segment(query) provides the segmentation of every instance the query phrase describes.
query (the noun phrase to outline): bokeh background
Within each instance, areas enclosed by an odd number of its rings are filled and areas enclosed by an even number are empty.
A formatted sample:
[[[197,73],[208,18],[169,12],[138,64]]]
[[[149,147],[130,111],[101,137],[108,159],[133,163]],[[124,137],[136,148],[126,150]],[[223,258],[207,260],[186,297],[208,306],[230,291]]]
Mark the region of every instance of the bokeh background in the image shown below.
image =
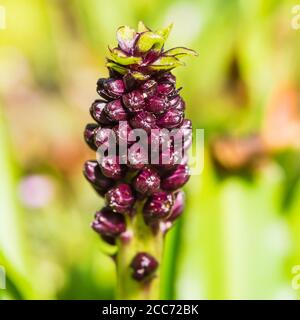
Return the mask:
[[[6,290],[0,290],[0,298],[9,299],[113,299],[116,281],[114,264],[106,254],[115,250],[105,244],[88,228],[94,212],[103,205],[81,174],[83,161],[96,157],[83,142],[82,133],[85,124],[91,121],[88,110],[91,103],[97,97],[95,86],[97,79],[108,75],[104,65],[108,44],[114,44],[116,27],[126,24],[135,27],[140,19],[154,29],[174,21],[174,28],[167,45],[171,47],[181,45],[193,48],[199,52],[199,58],[186,61],[188,66],[175,71],[188,107],[187,113],[196,128],[205,128],[205,161],[203,174],[192,177],[186,187],[187,205],[183,218],[168,235],[166,244],[162,298],[177,299],[296,299],[300,297],[300,290],[292,286],[293,277],[292,268],[300,263],[300,63],[300,31],[291,27],[293,1],[259,0],[198,0],[192,1],[172,0],[116,0],[112,1],[96,0],[1,0],[0,5],[6,8],[6,29],[0,29],[0,264],[6,268]]]

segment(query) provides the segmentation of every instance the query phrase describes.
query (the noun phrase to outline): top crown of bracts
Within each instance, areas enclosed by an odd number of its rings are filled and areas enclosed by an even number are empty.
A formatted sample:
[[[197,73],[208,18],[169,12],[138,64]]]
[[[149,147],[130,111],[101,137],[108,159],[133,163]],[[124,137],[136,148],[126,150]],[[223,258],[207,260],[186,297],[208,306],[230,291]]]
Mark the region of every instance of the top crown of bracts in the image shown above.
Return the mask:
[[[184,193],[180,188],[189,180],[189,171],[187,163],[186,150],[191,146],[191,121],[185,118],[185,104],[176,87],[176,77],[171,74],[171,70],[185,64],[179,59],[188,55],[196,55],[195,51],[182,47],[173,48],[165,51],[164,44],[170,32],[172,25],[154,32],[140,22],[136,31],[126,26],[120,27],[117,31],[118,46],[109,50],[109,55],[106,65],[109,71],[109,78],[99,79],[97,83],[97,91],[101,98],[93,102],[90,113],[95,122],[87,125],[84,134],[87,144],[94,150],[105,147],[109,147],[111,134],[113,133],[117,144],[125,143],[128,152],[124,161],[124,151],[117,151],[115,155],[102,156],[98,161],[94,160],[87,161],[84,166],[84,175],[99,195],[105,198],[106,206],[97,212],[91,226],[106,242],[114,244],[118,238],[126,234],[126,221],[134,218],[135,214],[143,214],[144,224],[153,230],[154,234],[158,230],[165,232],[182,213],[184,206]],[[157,263],[154,257],[144,252],[138,252],[132,262],[133,277],[139,281],[149,277],[157,267]],[[146,132],[149,144],[140,144],[140,148],[136,149],[133,141],[127,138],[134,129],[142,129]],[[176,129],[176,135],[183,137],[182,143],[179,147],[174,145],[174,140],[168,138],[166,133]],[[150,157],[151,152],[150,147],[158,152],[158,162],[152,163]],[[167,164],[162,160],[166,151],[161,145],[167,146],[168,160]],[[142,208],[141,213],[137,212],[136,207]],[[130,153],[132,147],[134,151]]]

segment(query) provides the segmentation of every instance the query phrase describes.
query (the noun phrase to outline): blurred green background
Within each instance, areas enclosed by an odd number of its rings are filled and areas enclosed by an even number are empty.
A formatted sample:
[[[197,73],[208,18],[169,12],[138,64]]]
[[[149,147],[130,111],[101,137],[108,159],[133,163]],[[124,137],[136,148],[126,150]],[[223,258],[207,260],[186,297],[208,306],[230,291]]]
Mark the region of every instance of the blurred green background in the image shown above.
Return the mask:
[[[200,57],[186,61],[188,66],[175,71],[183,96],[187,103],[187,115],[193,120],[194,128],[205,128],[205,161],[203,174],[192,177],[186,187],[187,203],[184,215],[167,237],[162,298],[179,299],[298,299],[300,291],[292,287],[292,267],[300,264],[300,151],[300,32],[291,27],[293,1],[259,0],[197,0],[193,1],[173,0],[106,1],[100,0],[1,0],[0,5],[6,8],[6,29],[0,29],[0,263],[6,270],[6,290],[0,290],[0,298],[8,299],[113,299],[116,279],[114,263],[105,253],[111,250],[88,228],[94,212],[103,205],[81,174],[83,161],[96,157],[83,142],[82,133],[85,124],[91,121],[88,110],[91,103],[97,96],[95,86],[97,79],[108,75],[104,65],[108,44],[114,44],[116,27],[126,24],[135,27],[140,19],[154,29],[174,21],[174,28],[167,45],[171,47],[181,45],[197,50]]]

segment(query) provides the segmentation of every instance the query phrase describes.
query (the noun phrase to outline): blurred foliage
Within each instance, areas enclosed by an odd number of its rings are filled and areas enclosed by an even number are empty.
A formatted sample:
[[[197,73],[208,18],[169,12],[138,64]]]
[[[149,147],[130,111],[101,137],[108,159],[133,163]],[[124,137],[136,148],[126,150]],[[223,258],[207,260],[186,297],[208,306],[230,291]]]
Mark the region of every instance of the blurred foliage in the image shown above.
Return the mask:
[[[299,162],[300,120],[300,71],[298,57],[300,52],[299,31],[293,30],[290,25],[293,1],[259,0],[216,0],[116,1],[90,0],[2,0],[0,4],[6,8],[7,28],[0,31],[0,235],[0,264],[6,268],[6,290],[0,290],[0,297],[7,299],[108,299],[114,298],[115,272],[113,261],[104,253],[110,250],[88,227],[93,213],[103,204],[82,177],[81,170],[84,160],[95,157],[83,143],[82,132],[86,123],[90,121],[88,109],[95,96],[96,79],[107,75],[104,64],[108,44],[115,43],[115,31],[121,24],[136,26],[139,19],[154,28],[174,22],[174,28],[168,43],[169,47],[180,45],[190,47],[199,52],[199,58],[188,60],[188,67],[175,70],[188,108],[188,116],[193,120],[194,128],[205,128],[205,161],[203,173],[199,176],[193,176],[186,188],[187,204],[184,216],[168,236],[165,251],[163,298],[206,299],[253,298],[257,299],[298,298],[300,291],[292,289],[292,266],[300,264],[300,167]],[[251,135],[259,137],[257,146],[246,142]]]

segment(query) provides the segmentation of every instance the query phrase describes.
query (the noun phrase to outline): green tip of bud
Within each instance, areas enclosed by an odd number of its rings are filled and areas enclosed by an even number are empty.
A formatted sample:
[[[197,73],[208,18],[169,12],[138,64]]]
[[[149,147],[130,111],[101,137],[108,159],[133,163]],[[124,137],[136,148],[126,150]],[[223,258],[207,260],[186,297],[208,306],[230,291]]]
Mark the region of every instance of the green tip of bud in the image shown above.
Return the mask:
[[[139,21],[138,24],[138,33],[146,32],[147,31],[151,31],[150,28],[149,28],[145,25],[143,21]]]
[[[198,53],[195,51],[194,50],[183,47],[175,47],[177,48],[173,48],[164,52],[164,55],[168,56],[172,56],[178,58],[180,58],[184,56],[198,56]]]
[[[163,37],[165,42],[167,40],[170,33],[173,27],[173,23],[170,24],[165,28],[159,30],[158,29],[156,33]]]
[[[155,50],[159,50],[163,47],[164,43],[164,38],[157,33],[150,31],[146,31],[141,34],[136,44],[136,47],[139,52],[143,53],[147,52],[152,49]]]
[[[133,77],[139,80],[148,78],[149,73],[160,71],[169,71],[178,66],[185,65],[179,59],[185,56],[197,56],[197,53],[193,50],[182,47],[177,47],[163,52],[164,45],[173,27],[173,23],[162,29],[156,31],[152,31],[141,20],[138,24],[137,31],[127,26],[122,26],[118,28],[117,33],[118,46],[112,49],[109,48],[110,56],[107,61],[107,67],[116,71],[121,74],[131,73]]]

